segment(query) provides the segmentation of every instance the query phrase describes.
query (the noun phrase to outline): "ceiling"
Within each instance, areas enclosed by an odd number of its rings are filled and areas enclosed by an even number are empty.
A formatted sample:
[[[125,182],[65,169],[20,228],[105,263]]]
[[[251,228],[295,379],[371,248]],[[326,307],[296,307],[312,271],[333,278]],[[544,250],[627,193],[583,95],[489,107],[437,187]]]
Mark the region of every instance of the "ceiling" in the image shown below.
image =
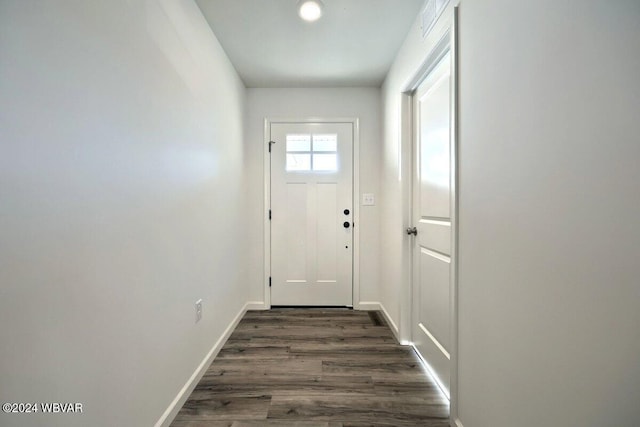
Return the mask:
[[[317,87],[380,86],[424,0],[324,0],[324,13],[321,19],[312,23],[301,20],[297,13],[297,0],[196,0],[206,19],[247,87]]]

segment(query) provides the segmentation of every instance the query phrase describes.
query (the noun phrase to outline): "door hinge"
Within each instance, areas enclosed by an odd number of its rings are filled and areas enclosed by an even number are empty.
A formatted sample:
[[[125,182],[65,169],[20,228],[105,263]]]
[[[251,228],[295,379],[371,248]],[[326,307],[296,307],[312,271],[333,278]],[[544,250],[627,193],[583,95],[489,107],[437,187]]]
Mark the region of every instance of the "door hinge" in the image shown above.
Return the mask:
[[[271,220],[272,218],[272,212],[270,208],[268,214],[268,219]]]
[[[273,286],[272,285],[272,279],[270,275],[269,280],[269,287]]]
[[[268,149],[269,153],[271,153],[271,149],[272,145],[276,143],[275,141],[269,141],[268,144]]]

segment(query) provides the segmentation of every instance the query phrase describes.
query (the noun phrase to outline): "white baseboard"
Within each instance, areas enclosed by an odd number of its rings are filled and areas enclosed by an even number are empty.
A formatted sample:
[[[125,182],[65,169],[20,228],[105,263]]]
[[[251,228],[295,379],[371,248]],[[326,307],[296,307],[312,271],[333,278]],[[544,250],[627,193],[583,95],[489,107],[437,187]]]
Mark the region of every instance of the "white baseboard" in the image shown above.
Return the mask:
[[[389,314],[385,307],[382,303],[380,303],[380,307],[382,312],[394,335],[396,339],[399,343],[401,342],[400,337],[399,329],[398,329],[397,325]]]
[[[252,310],[267,310],[271,307],[269,307],[262,301],[251,301],[246,304],[246,309],[247,311]]]
[[[224,345],[248,309],[253,306],[254,302],[247,302],[225,330],[221,337],[219,338],[205,357],[182,388],[156,423],[154,427],[168,427],[174,419],[212,362]]]
[[[379,302],[371,301],[363,301],[365,302],[360,302],[355,305],[354,309],[358,310],[367,311],[381,311],[381,305]]]
[[[396,339],[400,344],[399,330],[396,324],[393,320],[384,306],[381,302],[369,301],[364,301],[366,302],[361,302],[356,305],[356,310],[380,311],[384,314],[385,319],[393,333]]]

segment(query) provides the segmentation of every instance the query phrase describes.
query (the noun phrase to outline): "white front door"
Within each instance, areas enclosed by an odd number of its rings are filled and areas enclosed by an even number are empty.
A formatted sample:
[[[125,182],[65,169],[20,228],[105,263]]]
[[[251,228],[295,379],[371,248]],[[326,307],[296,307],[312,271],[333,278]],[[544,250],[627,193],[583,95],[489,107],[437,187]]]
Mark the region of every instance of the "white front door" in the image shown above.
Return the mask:
[[[270,123],[271,153],[271,305],[352,306],[352,261],[353,209],[352,205],[353,123]]]
[[[422,356],[429,364],[448,393],[450,385],[450,361],[451,337],[450,324],[452,220],[451,207],[451,123],[451,57],[448,53],[429,74],[414,94],[414,163],[413,220],[415,236],[413,252],[413,302],[412,341]]]

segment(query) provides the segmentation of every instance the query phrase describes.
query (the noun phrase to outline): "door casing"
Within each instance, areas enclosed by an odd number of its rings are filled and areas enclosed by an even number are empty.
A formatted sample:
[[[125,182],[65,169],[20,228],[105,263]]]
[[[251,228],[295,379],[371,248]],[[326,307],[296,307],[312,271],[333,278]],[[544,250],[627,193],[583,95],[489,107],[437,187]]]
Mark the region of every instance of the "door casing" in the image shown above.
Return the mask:
[[[451,155],[453,151],[451,135],[451,72],[452,60],[448,49],[446,54],[423,81],[413,95],[413,124],[414,128],[413,153],[413,195],[412,199],[413,217],[412,226],[417,228],[417,234],[411,239],[413,247],[412,268],[412,344],[433,370],[441,389],[448,395],[450,390],[451,308],[451,247],[452,233],[451,210]],[[438,160],[445,143],[448,158],[446,164],[446,192],[441,189],[443,177],[434,175],[434,170],[425,166]],[[439,131],[438,124],[446,117],[447,138],[424,138],[434,130]]]
[[[459,6],[454,6],[452,16],[440,16],[450,22],[439,40],[418,68],[405,84],[400,94],[400,113],[401,173],[403,177],[402,196],[402,213],[404,229],[413,226],[413,186],[412,179],[414,163],[413,108],[413,96],[418,87],[447,53],[451,54],[452,61],[451,74],[451,112],[450,116],[451,148],[451,219],[452,223],[450,285],[451,298],[450,307],[451,348],[450,397],[450,418],[452,426],[461,426],[457,409],[458,395],[458,266],[459,260],[458,245],[459,174],[458,166],[460,158],[458,125],[459,87],[458,75],[459,57],[458,39],[459,23]],[[413,242],[411,236],[405,236],[402,255],[402,286],[399,339],[403,345],[411,345],[413,309],[412,305],[413,281]]]
[[[271,164],[269,148],[271,125],[276,123],[281,124],[334,123],[345,123],[352,124],[353,132],[353,165],[352,172],[353,198],[352,202],[353,210],[353,249],[352,253],[353,277],[352,289],[353,295],[353,308],[360,309],[360,275],[359,268],[360,252],[359,248],[360,236],[360,210],[359,197],[360,191],[359,174],[359,135],[359,118],[329,118],[309,117],[303,118],[287,117],[265,118],[263,131],[264,139],[264,176],[263,180],[264,186],[264,271],[264,302],[263,309],[271,309],[271,296],[269,279],[271,275],[271,231],[269,213],[271,206]]]

